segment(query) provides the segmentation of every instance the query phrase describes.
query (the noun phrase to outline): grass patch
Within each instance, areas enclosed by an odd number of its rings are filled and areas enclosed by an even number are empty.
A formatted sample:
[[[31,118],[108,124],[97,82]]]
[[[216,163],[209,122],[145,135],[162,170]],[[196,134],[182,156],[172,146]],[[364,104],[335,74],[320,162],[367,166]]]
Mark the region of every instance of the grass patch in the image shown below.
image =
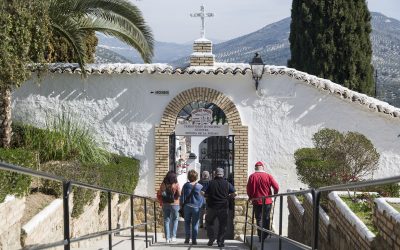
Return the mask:
[[[390,205],[400,213],[400,203],[389,203]]]
[[[341,197],[341,198],[347,205],[356,215],[358,217],[359,217],[362,222],[367,226],[370,231],[376,235],[378,234],[378,230],[377,229],[373,223],[372,214],[372,207],[369,200],[363,199],[357,199],[354,202],[351,198],[347,197]]]

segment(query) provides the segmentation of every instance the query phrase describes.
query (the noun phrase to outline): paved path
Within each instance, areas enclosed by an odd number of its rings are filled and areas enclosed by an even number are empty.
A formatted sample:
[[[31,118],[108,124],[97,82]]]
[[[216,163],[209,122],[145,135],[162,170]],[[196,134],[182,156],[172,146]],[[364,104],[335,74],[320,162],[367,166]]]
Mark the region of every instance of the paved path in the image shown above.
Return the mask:
[[[279,248],[279,239],[275,237],[270,237],[272,238],[267,238],[264,242],[264,250],[278,250]],[[282,241],[282,249],[285,250],[299,250],[302,249],[298,247],[283,240]],[[253,250],[261,250],[261,244],[259,241],[258,236],[254,236],[253,239]],[[246,246],[247,244],[250,249],[250,244],[251,238],[252,237],[248,236],[246,238]]]
[[[212,249],[244,250],[248,250],[249,248],[243,242],[235,240],[229,240],[225,241],[225,248],[218,248],[216,243],[211,247],[207,246],[208,239],[198,239],[198,245],[184,244],[184,239],[177,239],[177,243],[166,243],[164,238],[160,239],[160,235],[158,235],[158,243],[149,244],[149,250],[163,250],[165,249],[170,250],[179,249],[183,250],[186,249],[190,250],[191,249],[195,250]],[[119,236],[113,236],[113,249],[118,250],[131,250],[131,242],[129,237]],[[76,248],[70,248],[76,250],[104,250],[108,249],[108,240],[104,239],[93,243],[86,247]],[[136,236],[135,239],[135,250],[145,250],[145,241],[143,236]]]
[[[208,239],[198,239],[198,245],[184,244],[184,239],[179,238],[176,243],[165,243],[165,239],[159,237],[162,235],[158,235],[158,242],[151,244],[152,240],[152,235],[149,234],[149,246],[148,250],[172,250],[176,249],[185,250],[205,250],[216,249],[239,250],[246,250],[250,249],[250,241],[251,239],[248,235],[246,244],[243,243],[243,241],[233,240],[225,240],[225,248],[217,248],[216,242],[212,247],[207,246]],[[113,249],[118,250],[131,250],[131,242],[129,237],[123,236],[113,236]],[[108,250],[108,239],[104,239],[93,243],[89,247],[76,248],[71,248],[74,250]],[[265,242],[264,246],[264,250],[278,250],[279,242],[277,238],[268,238]],[[135,250],[145,250],[145,240],[143,235],[137,235],[135,238]],[[289,243],[282,241],[282,250],[298,250],[301,249]],[[255,237],[253,243],[253,250],[261,250],[261,245],[258,240],[258,237]]]
[[[154,235],[149,231],[148,238],[148,250],[171,250],[175,249],[188,250],[219,249],[216,243],[211,247],[207,246],[208,240],[204,229],[199,229],[198,245],[184,244],[184,226],[181,221],[178,230],[178,238],[176,243],[166,243],[162,233],[157,233],[158,242],[154,243]],[[236,240],[225,240],[225,247],[220,249],[237,250],[246,250],[250,249],[250,243],[251,237],[247,235],[247,242],[243,244],[243,236],[240,241]],[[130,237],[126,236],[113,236],[113,249],[118,250],[131,250],[131,244]],[[108,250],[108,238],[92,242],[88,247],[74,248],[70,248],[74,250]],[[264,244],[264,250],[279,250],[279,240],[275,237],[267,238]],[[144,233],[136,232],[135,235],[135,250],[145,250],[145,240]],[[298,250],[299,248],[287,242],[282,241],[282,250]],[[253,240],[253,250],[261,250],[261,245],[256,235]]]
[[[179,240],[175,243],[171,243],[169,244],[162,242],[157,243],[153,245],[148,249],[151,250],[163,250],[165,249],[169,250],[178,249],[185,250],[183,249],[191,250],[189,249],[198,250],[203,250],[208,249],[206,250],[214,249],[218,249],[239,250],[247,250],[249,249],[243,242],[235,240],[226,240],[225,243],[225,247],[223,248],[218,248],[216,242],[215,242],[213,246],[207,246],[208,239],[198,239],[197,244],[198,245],[184,244],[184,239],[177,239]]]

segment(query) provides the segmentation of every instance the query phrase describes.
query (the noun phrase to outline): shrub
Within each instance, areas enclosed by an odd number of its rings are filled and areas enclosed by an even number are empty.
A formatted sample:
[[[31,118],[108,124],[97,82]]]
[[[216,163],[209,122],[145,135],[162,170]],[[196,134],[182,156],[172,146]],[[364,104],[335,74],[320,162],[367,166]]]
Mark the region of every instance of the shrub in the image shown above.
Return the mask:
[[[301,181],[307,184],[311,187],[316,188],[327,185],[336,184],[360,180],[372,173],[378,167],[379,155],[370,140],[360,133],[354,132],[349,132],[344,134],[332,129],[323,129],[313,135],[313,143],[316,148],[303,148],[296,151],[294,155],[295,159],[297,173]]]
[[[377,192],[380,196],[385,197],[400,197],[400,185],[397,183],[391,183],[393,184],[389,184],[376,186],[367,187],[362,190],[365,192]]]
[[[16,134],[12,144],[15,146],[19,146],[38,151],[41,162],[54,161],[63,161],[76,160],[85,163],[91,163],[108,164],[110,156],[108,152],[100,148],[96,142],[94,137],[87,128],[78,121],[73,119],[69,114],[63,114],[62,115],[53,119],[52,121],[48,122],[45,129],[41,129],[28,125],[16,124],[14,127]]]
[[[5,197],[9,194],[13,194],[17,196],[23,196],[28,193],[32,178],[30,176],[9,171],[0,170],[0,203],[4,201]],[[0,161],[9,163],[33,169],[37,169],[38,163],[38,158],[36,153],[22,149],[8,149],[0,148]]]
[[[95,185],[99,185],[99,169],[96,165],[82,164],[78,162],[48,162],[42,166],[42,170],[49,173],[62,177],[68,180],[72,180],[90,184]],[[73,186],[73,204],[74,204],[71,216],[75,218],[82,214],[84,206],[90,203],[94,199],[96,192],[90,189]],[[40,191],[44,193],[50,194],[54,195],[58,197],[62,196],[62,183],[54,181],[43,179],[41,183]]]
[[[122,156],[117,155],[113,154],[111,158],[111,163],[105,166],[100,169],[100,175],[102,186],[118,191],[129,193],[133,193],[137,185],[139,176],[139,170],[140,164],[139,160],[133,158]],[[100,202],[99,211],[103,211],[107,203],[107,194],[102,191],[100,198]],[[119,202],[122,202],[129,198],[129,197],[125,195],[121,195],[119,198]]]

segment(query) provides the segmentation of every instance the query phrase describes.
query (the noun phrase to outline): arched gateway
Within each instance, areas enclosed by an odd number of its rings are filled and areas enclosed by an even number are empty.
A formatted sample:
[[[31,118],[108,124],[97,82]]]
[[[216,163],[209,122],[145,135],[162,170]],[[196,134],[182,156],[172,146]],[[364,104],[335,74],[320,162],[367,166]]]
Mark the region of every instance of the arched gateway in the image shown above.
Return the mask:
[[[234,165],[235,170],[234,181],[236,190],[240,194],[245,194],[245,189],[247,181],[248,161],[248,127],[243,125],[238,111],[234,103],[224,94],[214,89],[201,87],[198,87],[186,90],[174,97],[164,110],[160,125],[155,127],[155,189],[158,189],[165,175],[169,169],[169,136],[174,132],[178,115],[181,110],[188,104],[194,102],[202,101],[215,104],[225,113],[228,122],[229,128],[235,136],[234,145],[235,150],[234,159],[235,164]]]

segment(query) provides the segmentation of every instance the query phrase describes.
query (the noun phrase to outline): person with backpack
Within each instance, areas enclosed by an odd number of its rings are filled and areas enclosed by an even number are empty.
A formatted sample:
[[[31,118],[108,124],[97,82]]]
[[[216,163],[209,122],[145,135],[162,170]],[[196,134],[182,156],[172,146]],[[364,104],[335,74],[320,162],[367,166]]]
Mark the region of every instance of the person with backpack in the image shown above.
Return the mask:
[[[181,194],[181,190],[175,172],[171,170],[166,175],[163,181],[160,186],[160,188],[157,193],[157,198],[160,203],[162,207],[164,220],[164,229],[166,241],[167,243],[176,242],[176,237],[178,225],[179,211],[180,206],[179,201]],[[170,224],[172,221],[172,233]]]
[[[227,224],[228,215],[229,197],[235,197],[236,192],[233,185],[223,178],[224,176],[224,170],[221,168],[217,168],[215,172],[216,176],[214,180],[210,181],[208,187],[205,191],[205,196],[207,199],[207,209],[208,207],[206,218],[207,235],[209,239],[207,245],[212,246],[216,238],[218,247],[224,247],[224,242]],[[217,237],[215,237],[213,224],[216,218],[218,218],[219,225]]]
[[[188,173],[188,182],[183,186],[182,190],[182,194],[180,200],[184,212],[185,228],[185,244],[189,244],[190,238],[192,239],[192,245],[197,245],[197,239],[199,224],[200,210],[204,202],[204,198],[201,192],[203,186],[196,182],[198,178],[198,173],[194,170],[190,170]]]
[[[247,193],[250,200],[252,200],[256,221],[258,226],[266,229],[270,231],[270,213],[272,204],[272,200],[269,196],[265,199],[264,208],[264,220],[262,223],[262,211],[263,203],[261,198],[267,196],[272,195],[271,188],[272,187],[274,191],[274,194],[277,194],[279,190],[279,185],[271,175],[265,172],[264,168],[264,164],[259,160],[255,165],[255,172],[249,176],[247,187]],[[257,229],[260,242],[265,240],[268,235],[269,234]]]

